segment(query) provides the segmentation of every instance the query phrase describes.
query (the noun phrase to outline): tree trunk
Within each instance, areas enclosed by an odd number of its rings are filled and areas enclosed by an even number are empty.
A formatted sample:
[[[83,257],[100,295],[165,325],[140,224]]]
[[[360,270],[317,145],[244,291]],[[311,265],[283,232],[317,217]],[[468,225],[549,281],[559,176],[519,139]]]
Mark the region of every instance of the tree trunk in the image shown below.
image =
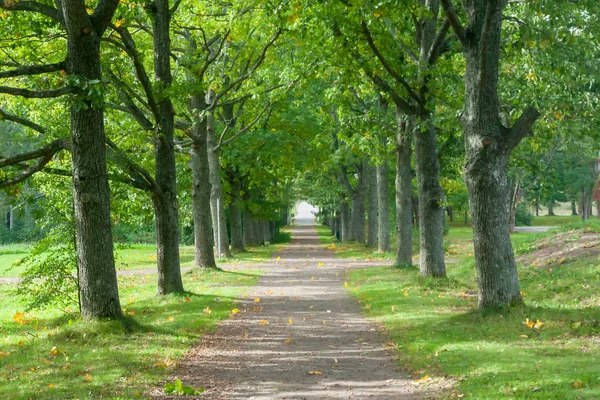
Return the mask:
[[[469,209],[465,209],[464,216],[464,224],[467,225],[468,225],[468,221]]]
[[[158,294],[164,294],[184,292],[180,269],[178,204],[176,183],[177,179],[174,148],[174,111],[170,96],[158,94],[157,99],[157,107],[159,116],[158,127],[155,131],[154,139],[156,172],[155,179],[161,193],[154,193],[153,200],[156,218],[156,232],[158,275]],[[155,0],[153,11],[153,40],[155,80],[161,84],[161,90],[168,90],[172,82],[171,68],[170,22],[171,16],[168,0]]]
[[[365,231],[366,199],[366,195],[365,191],[361,190],[356,190],[352,195],[351,220],[351,240],[361,243],[365,243]]]
[[[463,120],[466,154],[465,179],[468,190],[474,238],[474,250],[479,291],[479,307],[483,309],[496,309],[522,303],[515,260],[509,234],[507,165],[509,155],[526,134],[531,133],[531,127],[540,114],[531,108],[524,112],[512,128],[502,126],[499,119],[498,78],[502,12],[506,1],[463,2],[470,22],[466,32],[460,28],[448,0],[441,0],[462,45],[466,61],[465,84],[465,106]]]
[[[367,245],[372,246],[377,246],[378,222],[378,218],[377,214],[378,208],[378,199],[377,176],[377,168],[372,165],[367,165],[368,173],[368,220]]]
[[[450,222],[454,221],[453,218],[453,208],[452,206],[448,206],[446,209],[448,217]]]
[[[240,252],[244,251],[244,246],[242,224],[242,218],[240,209],[237,203],[240,197],[240,187],[239,182],[233,181],[231,184],[231,202],[229,205],[230,233],[231,231],[231,249],[235,252]]]
[[[396,219],[397,247],[395,265],[399,267],[412,266],[412,185],[411,156],[412,152],[411,143],[412,134],[407,121],[402,119],[401,113],[397,110],[396,115],[398,128],[397,133],[396,166],[396,177],[395,181],[396,199]]]
[[[547,217],[548,216],[555,216],[555,214],[553,210],[554,205],[554,201],[552,198],[548,203]]]
[[[581,187],[581,193],[582,211],[581,215],[583,220],[589,220],[592,215],[592,194],[590,191],[583,187]]]
[[[344,199],[341,204],[341,212],[340,216],[341,220],[341,241],[350,241],[351,239],[350,212],[350,208],[347,202]]]
[[[210,198],[210,184],[206,134],[207,122],[205,117],[200,121],[195,121],[192,128],[193,132],[193,143],[191,149],[192,154],[190,163],[193,177],[192,194],[192,205],[194,224],[195,250],[195,267],[200,268],[217,268],[213,250],[211,231]],[[198,109],[198,102],[203,101],[200,95],[195,95],[190,102],[190,109]]]
[[[577,203],[574,199],[572,202],[571,200],[571,208],[572,216],[574,216],[578,215],[577,210]]]
[[[420,222],[419,215],[419,200],[417,195],[413,196],[411,196],[412,212],[412,225],[417,228],[419,227],[419,220]]]
[[[522,195],[521,185],[517,183],[517,184],[511,186],[509,208],[509,230],[511,233],[515,231],[516,223],[516,215],[518,203],[520,202]]]
[[[390,251],[390,216],[389,193],[388,177],[389,171],[387,160],[384,159],[382,164],[377,167],[378,206],[379,215],[378,222],[378,252],[386,252]]]
[[[418,186],[419,208],[420,264],[420,276],[446,277],[446,272],[444,258],[443,233],[444,216],[443,199],[443,193],[439,181],[439,163],[436,151],[436,142],[435,129],[431,126],[423,131],[419,129],[414,129],[415,153],[415,162]]]
[[[229,249],[229,240],[226,227],[227,225],[224,209],[225,209],[221,177],[220,157],[219,150],[214,148],[217,146],[215,134],[216,127],[213,113],[209,113],[208,118],[207,130],[208,142],[208,157],[210,173],[211,193],[211,201],[210,203],[213,227],[214,242],[216,247],[216,251],[217,257],[231,257],[231,253]]]
[[[535,199],[535,215],[536,217],[539,216],[539,196],[536,196]]]
[[[110,209],[110,193],[106,163],[104,120],[103,107],[80,98],[76,99],[88,106],[82,108],[75,104],[71,106],[72,154],[72,164],[76,242],[78,257],[79,290],[81,314],[83,319],[110,318],[120,318],[122,314],[120,304],[114,258]],[[83,3],[71,0],[62,2],[67,34],[68,58],[68,73],[83,77],[89,81],[97,80],[101,82],[100,51],[100,40],[104,29],[98,31],[90,27],[92,21],[88,17]]]

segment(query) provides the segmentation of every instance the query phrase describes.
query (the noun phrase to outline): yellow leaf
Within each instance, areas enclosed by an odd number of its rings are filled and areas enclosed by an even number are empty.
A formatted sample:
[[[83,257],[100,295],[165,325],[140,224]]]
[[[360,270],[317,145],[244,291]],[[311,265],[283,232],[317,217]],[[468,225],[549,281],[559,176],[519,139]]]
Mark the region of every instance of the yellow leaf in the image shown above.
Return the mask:
[[[347,281],[345,282],[344,283],[345,288],[348,288],[349,286],[349,285]]]
[[[285,343],[289,343],[287,344],[291,343],[292,340],[291,339],[287,339],[286,341],[285,339]]]
[[[7,357],[11,355],[11,353],[9,352],[1,352],[0,350],[0,358],[3,357]]]
[[[255,303],[259,303],[260,301],[260,297],[259,299],[258,297],[254,299],[254,301]]]
[[[405,290],[403,290],[403,295],[406,297],[409,295],[407,291]]]
[[[308,371],[308,374],[311,375],[322,375],[322,372],[317,370],[312,370],[314,371]]]
[[[48,387],[50,389],[54,389],[55,387],[55,385],[53,384],[49,384]]]
[[[323,267],[324,264],[321,262],[319,262],[317,266],[319,267]]]
[[[92,378],[90,374],[86,374],[83,380],[85,382],[89,382],[93,379]]]
[[[272,293],[269,289],[267,292],[268,295],[271,295]]]
[[[189,297],[185,297],[184,300],[186,302],[190,302],[191,300],[191,298]]]
[[[50,352],[50,355],[54,356],[58,354],[58,350],[56,346],[52,347],[52,348]]]
[[[424,375],[422,378],[414,381],[416,383],[421,383],[425,382],[430,379],[428,376],[429,375]]]
[[[204,310],[204,313],[209,314],[213,311],[211,310],[210,307],[207,306]]]
[[[268,321],[263,319],[264,320],[259,321],[259,325],[264,326],[269,324],[269,322]]]
[[[14,316],[13,315],[13,320],[19,325],[23,324],[22,323],[23,317],[23,313],[21,312],[16,312]]]
[[[277,261],[281,261],[281,257],[277,257],[276,260]]]
[[[125,19],[117,19],[115,22],[115,26],[118,28],[119,27],[125,23]]]
[[[293,321],[291,317],[289,320],[289,324],[292,325],[293,323]]]
[[[233,314],[235,314],[239,313],[239,309],[237,308],[235,308],[231,310],[232,315]]]
[[[171,316],[167,318],[167,321],[170,322],[174,321],[174,317]]]

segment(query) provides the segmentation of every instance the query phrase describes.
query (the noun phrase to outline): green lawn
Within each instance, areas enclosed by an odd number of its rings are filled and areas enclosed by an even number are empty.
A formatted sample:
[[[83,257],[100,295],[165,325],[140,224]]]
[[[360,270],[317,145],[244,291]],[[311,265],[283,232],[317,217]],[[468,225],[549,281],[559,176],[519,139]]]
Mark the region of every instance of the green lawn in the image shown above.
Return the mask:
[[[125,245],[117,245],[115,249],[117,270],[132,270],[156,268],[156,247],[152,244],[129,244]],[[272,254],[283,246],[283,243],[289,242],[289,235],[284,232],[279,236],[280,243],[264,246],[256,246],[248,249],[244,252],[234,254],[233,258],[217,260],[217,264],[226,264],[243,265],[249,263],[253,263],[262,262],[270,258]],[[27,255],[29,245],[25,244],[0,246],[0,277],[18,277],[23,271],[24,266],[13,266],[13,263]],[[194,260],[194,246],[180,246],[181,267],[189,267],[193,266]]]
[[[244,286],[255,284],[259,271],[248,265],[236,272],[200,271],[184,275],[184,284],[189,292],[184,295],[156,296],[156,275],[125,277],[119,277],[120,297],[126,316],[122,322],[81,322],[71,309],[66,314],[59,310],[50,310],[21,314],[26,306],[11,294],[10,286],[0,286],[0,398],[20,399],[97,398],[148,398],[148,391],[166,377],[193,343],[197,342],[202,333],[214,328],[218,321],[228,317],[236,306],[233,300],[245,292]]]
[[[385,326],[401,357],[400,364],[414,371],[414,378],[451,378],[456,383],[450,398],[461,397],[479,399],[600,399],[600,260],[587,258],[551,268],[541,268],[534,266],[519,266],[519,275],[526,307],[513,309],[510,313],[484,316],[477,311],[476,280],[471,244],[466,242],[463,233],[457,241],[451,228],[449,252],[459,262],[447,264],[448,280],[435,280],[418,277],[418,269],[395,269],[391,267],[378,267],[352,271],[348,277],[349,291],[363,306],[366,315]],[[531,242],[544,234],[514,234],[512,238],[514,246],[524,252],[532,249]],[[600,224],[580,224],[573,227],[567,226],[561,230],[582,229],[600,231]]]

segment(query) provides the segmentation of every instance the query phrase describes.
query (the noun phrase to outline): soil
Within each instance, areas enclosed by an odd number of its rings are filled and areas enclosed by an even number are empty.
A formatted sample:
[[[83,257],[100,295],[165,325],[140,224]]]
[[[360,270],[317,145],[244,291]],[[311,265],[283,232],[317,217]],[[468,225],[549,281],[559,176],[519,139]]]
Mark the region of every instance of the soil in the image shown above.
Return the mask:
[[[312,225],[297,226],[292,229],[292,241],[268,263],[258,266],[265,271],[257,286],[248,289],[247,297],[239,298],[237,307],[241,311],[221,323],[213,333],[207,333],[178,365],[170,379],[179,379],[186,385],[205,388],[205,392],[195,397],[181,397],[162,395],[162,386],[154,389],[153,397],[163,399],[401,399],[437,398],[445,382],[417,383],[399,369],[394,350],[386,342],[386,337],[382,330],[365,319],[357,302],[352,299],[344,285],[347,261],[334,258],[334,252],[323,247]]]
[[[550,268],[557,265],[565,264],[576,259],[583,259],[598,258],[600,255],[600,234],[589,232],[573,231],[575,232],[564,232],[544,238],[535,243],[535,251],[518,257],[517,260],[528,266],[536,266],[540,268]]]

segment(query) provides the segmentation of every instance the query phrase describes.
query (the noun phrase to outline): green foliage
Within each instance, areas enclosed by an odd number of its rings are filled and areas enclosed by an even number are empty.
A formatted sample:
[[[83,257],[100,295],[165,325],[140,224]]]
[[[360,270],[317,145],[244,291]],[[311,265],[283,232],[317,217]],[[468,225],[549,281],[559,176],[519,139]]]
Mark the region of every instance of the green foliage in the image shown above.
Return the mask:
[[[534,217],[532,212],[527,204],[521,201],[517,206],[516,211],[515,221],[517,226],[531,226]]]
[[[56,305],[65,308],[78,304],[77,257],[74,244],[74,227],[54,227],[45,237],[31,247],[29,254],[14,264],[16,268],[22,267],[25,271],[21,273],[21,280],[16,293],[26,299],[27,304],[26,310],[38,309]]]
[[[165,383],[164,390],[165,394],[172,394],[186,396],[193,396],[204,392],[203,388],[196,389],[190,386],[184,385],[178,378],[174,382],[170,383],[169,382]]]

